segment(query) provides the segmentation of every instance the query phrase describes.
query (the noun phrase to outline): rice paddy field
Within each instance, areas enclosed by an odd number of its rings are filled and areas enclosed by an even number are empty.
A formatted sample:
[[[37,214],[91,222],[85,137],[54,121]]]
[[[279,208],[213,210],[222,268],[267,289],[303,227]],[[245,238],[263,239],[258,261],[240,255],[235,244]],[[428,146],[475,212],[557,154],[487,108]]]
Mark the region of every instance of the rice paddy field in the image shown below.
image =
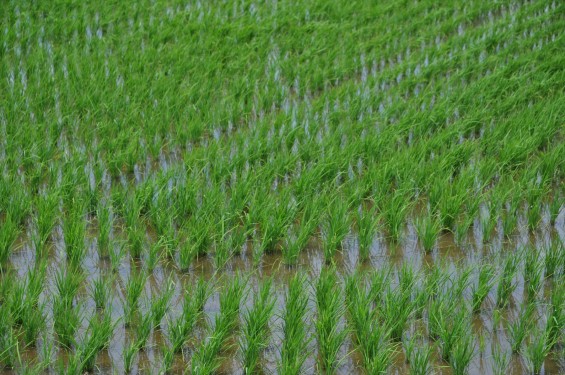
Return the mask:
[[[104,2],[61,0],[48,2],[5,0],[0,8],[0,374],[456,374],[565,374],[565,3],[560,1],[302,0],[155,0]]]

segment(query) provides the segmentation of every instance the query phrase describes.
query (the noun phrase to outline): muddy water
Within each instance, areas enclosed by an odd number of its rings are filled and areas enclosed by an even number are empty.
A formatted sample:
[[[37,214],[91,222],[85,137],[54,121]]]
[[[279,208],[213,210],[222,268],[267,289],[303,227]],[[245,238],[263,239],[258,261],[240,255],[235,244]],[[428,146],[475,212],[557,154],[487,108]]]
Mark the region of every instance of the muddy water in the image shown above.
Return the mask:
[[[307,272],[309,279],[310,307],[306,322],[310,333],[314,336],[313,321],[315,314],[313,282],[325,264],[320,241],[312,238],[307,249],[300,254],[298,265],[293,267],[284,266],[280,252],[264,254],[259,265],[253,263],[252,242],[247,243],[239,255],[233,257],[222,271],[216,269],[211,255],[196,260],[189,271],[181,272],[173,262],[162,261],[149,276],[140,303],[141,315],[148,314],[151,296],[158,295],[168,279],[174,282],[174,293],[167,316],[173,319],[180,314],[184,289],[191,287],[201,277],[215,284],[214,291],[205,304],[205,317],[199,321],[188,343],[174,359],[173,373],[187,372],[193,352],[212,330],[215,316],[219,313],[219,289],[238,271],[248,276],[248,293],[242,304],[242,311],[251,306],[253,293],[262,279],[271,277],[274,282],[276,297],[275,313],[269,322],[272,334],[269,345],[263,353],[262,368],[263,373],[277,373],[282,338],[281,316],[284,311],[285,285],[296,272]],[[480,226],[476,223],[462,243],[456,243],[451,233],[442,235],[431,253],[425,255],[419,244],[414,226],[408,221],[402,241],[398,244],[391,244],[377,235],[372,246],[370,260],[360,262],[356,234],[351,232],[344,241],[342,251],[337,254],[335,261],[339,274],[343,277],[357,270],[388,269],[394,270],[404,263],[410,264],[416,271],[424,273],[434,264],[442,264],[455,275],[466,267],[477,265],[495,255],[519,251],[527,242],[539,248],[553,241],[565,241],[563,226],[565,215],[563,210],[554,228],[542,227],[535,234],[528,233],[523,221],[517,234],[508,240],[497,233],[489,243],[483,244]],[[485,374],[493,372],[492,348],[499,345],[505,353],[511,353],[508,333],[501,322],[515,319],[527,297],[522,275],[519,270],[514,291],[509,306],[502,310],[499,322],[494,320],[496,285],[491,291],[480,313],[474,316],[472,324],[475,335],[475,353],[469,369],[469,374]],[[78,334],[79,340],[84,335],[89,317],[97,312],[88,288],[100,273],[111,273],[110,261],[99,257],[95,235],[96,231],[94,220],[87,239],[88,253],[83,265],[86,276],[85,284],[79,293],[85,317]],[[109,347],[101,352],[96,358],[96,373],[124,373],[124,350],[135,337],[135,332],[119,320]],[[162,364],[163,347],[167,345],[168,319],[164,318],[158,328],[153,329],[146,348],[140,351],[134,360],[133,373],[146,374],[159,373]],[[52,326],[52,297],[55,293],[54,272],[65,263],[61,228],[56,228],[49,250],[50,256],[46,283],[41,299],[45,306],[48,327]],[[124,289],[130,274],[141,270],[144,260],[133,260],[125,256],[117,270],[113,284],[113,296],[109,302],[113,318],[117,320],[123,317]],[[33,247],[23,237],[18,244],[18,249],[11,258],[12,271],[22,280],[35,263]],[[363,374],[362,360],[349,336],[341,349],[342,360],[338,374]],[[233,337],[231,347],[222,353],[223,360],[218,374],[242,374],[237,338]],[[565,360],[562,347],[558,347],[545,361],[543,374],[565,374]],[[389,373],[396,374],[408,374],[410,369],[400,344]],[[21,351],[23,362],[31,363],[42,358],[42,351],[46,343],[42,337],[35,348],[28,348]],[[507,374],[523,374],[529,372],[523,355],[515,354],[511,357]],[[304,367],[304,373],[316,374],[316,342],[313,337],[308,348],[312,352]],[[433,364],[434,372],[440,374],[452,374],[450,366],[441,360],[436,346]],[[407,336],[426,332],[425,313],[424,318],[410,323],[405,332]],[[70,353],[54,344],[54,360],[64,364]],[[546,299],[551,287],[564,287],[544,282]],[[476,284],[478,273],[472,272],[469,285]],[[47,343],[52,343],[56,336],[48,329]],[[58,373],[55,364],[46,373]],[[14,370],[2,370],[3,374],[18,373]],[[466,288],[465,296],[470,299],[470,288]],[[436,345],[425,337],[424,343]],[[390,282],[397,282],[394,276]]]

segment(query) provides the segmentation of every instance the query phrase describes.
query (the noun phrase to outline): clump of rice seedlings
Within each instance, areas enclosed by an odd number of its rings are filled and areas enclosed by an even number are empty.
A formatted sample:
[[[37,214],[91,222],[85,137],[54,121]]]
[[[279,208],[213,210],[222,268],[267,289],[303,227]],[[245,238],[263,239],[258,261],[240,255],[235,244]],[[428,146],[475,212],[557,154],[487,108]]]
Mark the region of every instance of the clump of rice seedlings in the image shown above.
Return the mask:
[[[502,273],[499,278],[499,281],[497,289],[497,305],[500,309],[506,306],[516,286],[514,281],[514,277],[517,271],[517,261],[516,257],[509,256],[505,259],[503,268]]]
[[[133,322],[134,316],[138,309],[138,303],[141,295],[144,289],[145,284],[147,277],[145,271],[137,271],[132,269],[129,276],[128,280],[125,286],[124,315],[124,321],[127,327]]]
[[[284,192],[279,198],[281,200],[269,200],[263,201],[263,207],[260,208],[260,214],[259,219],[261,235],[259,245],[260,243],[259,249],[261,254],[274,251],[277,245],[283,238],[292,220],[295,216],[296,206],[290,199],[290,195]]]
[[[559,241],[553,241],[551,245],[546,249],[544,261],[545,265],[545,274],[547,278],[552,278],[556,275],[556,271],[558,270],[561,259],[565,258],[565,254],[563,250],[564,248]]]
[[[37,256],[44,254],[44,249],[45,245],[48,240],[57,220],[57,215],[58,201],[59,199],[57,191],[51,191],[37,197],[36,208],[37,213],[33,217],[35,225],[37,231],[33,235],[33,240]]]
[[[174,355],[175,353],[171,347],[167,346],[165,346],[162,350],[163,355],[162,356],[162,362],[161,367],[159,373],[162,374],[167,374],[171,373],[174,361]]]
[[[174,291],[174,284],[172,279],[168,279],[159,291],[157,296],[151,299],[151,305],[150,309],[153,320],[153,324],[157,327],[159,327],[164,316],[169,308],[169,304],[173,295]]]
[[[551,226],[555,225],[557,218],[558,217],[560,212],[563,205],[563,196],[560,197],[557,193],[549,202],[548,205],[549,216],[550,222],[549,222]]]
[[[409,369],[409,373],[412,375],[430,375],[433,371],[431,363],[432,363],[432,356],[434,348],[432,345],[423,345],[414,348],[409,357],[410,366]]]
[[[246,288],[246,281],[238,274],[231,279],[229,284],[224,287],[220,294],[220,313],[216,316],[215,321],[214,331],[208,335],[208,340],[205,340],[196,350],[192,358],[191,365],[191,372],[199,374],[210,374],[215,372],[221,364],[221,358],[219,354],[226,345],[228,340],[234,332],[237,326],[239,313],[240,303]]]
[[[550,341],[548,336],[548,332],[542,329],[536,329],[532,336],[531,342],[527,347],[525,351],[525,355],[529,369],[533,374],[540,374],[542,370],[545,360],[549,354],[554,344],[555,343]]]
[[[18,336],[16,330],[12,327],[7,324],[3,327],[0,326],[3,330],[0,334],[0,363],[5,367],[9,369],[13,369],[18,362],[18,358],[20,357],[20,345],[18,340]],[[1,315],[0,318],[4,318]]]
[[[194,290],[192,293],[192,297],[194,300],[195,310],[203,313],[206,300],[209,298],[213,291],[213,287],[214,283],[212,280],[206,280],[202,277],[200,277],[197,282]],[[185,296],[186,299],[186,293]]]
[[[493,287],[495,283],[494,277],[495,275],[495,271],[494,267],[490,264],[486,263],[481,265],[478,277],[477,285],[473,286],[472,295],[472,310],[475,314],[480,311],[482,303],[488,295],[490,291]]]
[[[63,221],[63,229],[66,254],[68,263],[73,267],[79,267],[86,255],[85,237],[86,233],[86,225],[85,214],[82,203],[74,205]]]
[[[0,226],[0,269],[4,268],[13,250],[13,246],[19,235],[21,231],[20,227],[17,224],[11,217],[11,215],[7,214],[3,222]]]
[[[244,324],[242,331],[243,335],[240,341],[240,347],[242,354],[243,369],[245,373],[252,374],[258,371],[261,352],[268,346],[269,336],[269,328],[268,324],[273,312],[275,301],[272,294],[272,280],[268,279],[262,283],[254,298],[254,304],[252,309],[245,312],[243,319]]]
[[[390,198],[383,198],[383,202],[386,202],[382,209],[382,216],[387,227],[389,236],[392,242],[395,243],[399,240],[405,221],[405,219],[410,207],[410,202],[407,198],[407,194],[399,190],[397,190]]]
[[[178,255],[179,259],[178,263],[179,267],[183,272],[187,272],[195,259],[197,259],[199,252],[198,247],[193,243],[188,240],[179,247]]]
[[[511,358],[510,354],[504,351],[499,344],[492,344],[492,351],[493,365],[492,370],[495,375],[503,375],[507,373],[508,368],[510,364]]]
[[[110,249],[108,253],[110,259],[110,263],[112,272],[116,273],[121,265],[121,263],[125,256],[126,252],[126,248],[122,242],[111,242]]]
[[[131,342],[125,349],[123,355],[124,370],[127,374],[131,373],[133,369],[134,361],[139,352],[140,348],[138,347],[137,342]]]
[[[102,350],[108,347],[114,331],[117,321],[112,321],[111,312],[107,311],[101,315],[95,314],[91,317],[87,331],[85,340],[78,347],[77,352],[81,353],[81,366],[80,372],[89,372],[93,370],[95,365],[96,355]]]
[[[513,322],[508,324],[507,329],[510,343],[511,347],[513,353],[518,353],[520,350],[524,341],[527,337],[531,327],[533,315],[535,310],[535,305],[531,304],[526,304],[528,305],[523,306],[521,311],[517,319]]]
[[[510,238],[510,237],[516,228],[518,219],[518,205],[513,202],[509,202],[506,207],[503,213],[502,220],[502,227],[505,237]]]
[[[105,204],[99,203],[96,213],[98,221],[98,227],[99,231],[98,236],[98,248],[99,254],[101,258],[105,258],[107,256],[110,249],[110,238],[113,225],[113,215],[110,203]]]
[[[60,270],[55,275],[55,284],[58,294],[53,299],[53,308],[54,330],[57,335],[61,345],[68,347],[75,343],[75,335],[82,320],[82,316],[81,305],[74,302],[82,282],[84,278],[82,274],[75,271],[71,268],[65,270]]]
[[[387,325],[383,325],[375,316],[375,312],[371,307],[370,294],[366,292],[358,275],[348,277],[346,286],[347,296],[347,306],[356,338],[357,344],[361,353],[365,370],[370,374],[377,374],[386,373],[391,364],[392,356],[394,352],[394,348],[391,343],[390,336],[390,330]]]
[[[534,231],[538,226],[541,221],[542,213],[542,207],[543,207],[542,203],[541,198],[536,198],[528,204],[527,216],[528,222],[528,226],[530,231]]]
[[[481,226],[483,243],[487,243],[491,239],[493,235],[498,221],[498,217],[495,213],[497,209],[494,207],[489,207],[487,212],[480,216],[480,224]]]
[[[314,204],[307,204],[302,213],[299,223],[295,226],[294,230],[290,230],[286,238],[282,249],[283,261],[288,265],[294,265],[297,263],[300,252],[305,249],[310,237],[313,233],[318,225],[318,219],[314,210]]]
[[[457,224],[455,231],[455,239],[457,243],[460,243],[464,241],[467,236],[469,232],[469,230],[473,224],[474,220],[474,217],[470,216],[466,216],[466,217],[460,219]]]
[[[208,296],[207,292],[202,292],[202,284],[207,285],[204,281],[197,283],[196,292],[186,288],[183,299],[182,312],[176,319],[168,321],[168,332],[171,343],[171,350],[175,353],[179,353],[186,342],[196,323],[202,314],[203,312],[203,306]]]
[[[148,271],[151,272],[156,268],[162,256],[162,249],[167,246],[167,242],[164,236],[160,236],[158,240],[154,242],[149,245],[147,254],[146,263],[145,263]]]
[[[453,370],[453,374],[458,375],[462,375],[467,374],[469,365],[472,359],[474,352],[474,337],[470,330],[465,330],[459,333],[463,334],[459,337],[458,337],[452,349],[449,360],[451,366]]]
[[[416,274],[412,265],[407,262],[403,262],[402,265],[398,271],[398,281],[399,287],[402,292],[411,291],[416,283]]]
[[[371,247],[373,243],[378,223],[378,217],[376,205],[374,205],[370,208],[366,210],[360,209],[357,215],[357,225],[359,244],[359,254],[361,262],[369,259]]]
[[[112,296],[112,291],[113,277],[100,273],[90,286],[90,294],[95,303],[96,309],[104,309]]]
[[[46,317],[44,314],[44,304],[34,304],[26,303],[25,307],[22,312],[23,327],[24,331],[23,336],[24,340],[29,347],[35,347],[38,338],[41,331],[45,328],[46,322]]]
[[[222,218],[219,231],[221,238],[215,242],[214,264],[217,269],[221,269],[225,267],[229,260],[234,254],[234,249],[237,245],[235,244],[236,236],[232,233],[237,231],[238,227],[231,228],[231,229],[226,231],[225,225],[227,220],[228,219]]]
[[[388,288],[385,294],[383,295],[381,303],[376,306],[379,311],[380,317],[384,320],[384,324],[390,329],[390,338],[396,341],[401,341],[406,326],[410,318],[414,313],[414,305],[412,301],[412,291],[410,288],[404,289],[400,288],[394,289]]]
[[[127,239],[128,247],[130,255],[133,259],[140,259],[142,254],[144,245],[146,238],[146,233],[144,229],[141,224],[136,224],[133,226],[127,226]]]
[[[371,274],[370,287],[369,292],[372,301],[375,302],[381,301],[382,296],[385,290],[385,287],[388,287],[390,278],[390,271],[386,268],[375,269]]]
[[[309,342],[308,331],[305,323],[305,319],[308,309],[308,296],[305,292],[305,287],[306,283],[305,278],[302,274],[296,273],[289,282],[285,300],[285,311],[282,318],[283,324],[282,330],[283,336],[280,359],[278,367],[280,373],[284,374],[295,375],[301,374],[303,366],[310,352],[307,346]]]
[[[337,198],[328,204],[327,208],[328,210],[326,218],[323,222],[323,249],[326,262],[332,261],[337,251],[341,249],[342,243],[350,228],[350,217],[348,213],[348,207],[347,203]]]
[[[344,309],[341,293],[336,274],[334,270],[324,268],[321,273],[317,282],[315,293],[316,297],[317,315],[315,322],[316,336],[319,349],[319,365],[326,373],[330,374],[335,373],[341,360],[338,357],[340,349],[345,339],[347,334],[346,330],[340,327]]]
[[[543,275],[544,269],[543,264],[540,260],[536,260],[533,265],[529,274],[524,275],[526,280],[527,288],[527,295],[530,300],[533,300],[539,296],[543,289],[542,284],[544,279]]]
[[[151,332],[154,327],[154,319],[150,311],[142,315],[142,316],[135,326],[136,338],[136,343],[137,347],[141,350],[145,350]]]
[[[545,331],[547,336],[547,341],[554,347],[559,341],[559,337],[565,326],[565,291],[555,285],[551,292],[551,299],[548,308]]]
[[[439,346],[442,359],[450,363],[453,359],[454,348],[461,338],[471,330],[471,326],[469,316],[464,309],[459,309],[454,305],[455,301],[449,301],[445,299],[433,300],[430,305],[428,327],[431,337],[436,338]]]
[[[441,230],[441,225],[439,220],[435,216],[428,212],[428,215],[423,215],[415,220],[415,224],[417,232],[423,248],[426,253],[428,253],[432,251],[435,245],[438,236]]]

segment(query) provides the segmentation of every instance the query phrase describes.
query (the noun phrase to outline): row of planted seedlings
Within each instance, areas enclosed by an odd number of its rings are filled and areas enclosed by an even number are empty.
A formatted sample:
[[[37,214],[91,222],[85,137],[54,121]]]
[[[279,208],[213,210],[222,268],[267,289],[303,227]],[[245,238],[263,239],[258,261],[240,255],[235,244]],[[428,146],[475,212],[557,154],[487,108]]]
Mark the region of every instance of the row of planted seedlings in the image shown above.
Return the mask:
[[[433,251],[439,236],[446,232],[455,232],[455,240],[462,241],[469,237],[469,226],[479,230],[477,241],[486,243],[496,233],[511,240],[521,217],[528,223],[527,229],[536,229],[542,222],[542,228],[554,225],[563,203],[558,191],[544,208],[544,215],[538,211],[531,220],[534,205],[527,206],[520,215],[520,195],[510,188],[510,182],[501,184],[479,196],[469,196],[463,189],[448,199],[457,201],[456,208],[442,209],[442,199],[432,207],[432,199],[416,200],[412,191],[402,190],[390,194],[363,199],[363,194],[355,193],[360,186],[352,181],[334,185],[333,191],[323,191],[318,195],[300,200],[291,187],[271,191],[251,188],[240,197],[228,196],[215,189],[210,190],[205,198],[200,197],[201,203],[192,203],[192,215],[181,225],[183,216],[180,210],[171,205],[174,196],[155,193],[158,184],[149,184],[125,200],[125,192],[118,190],[112,199],[101,198],[94,210],[89,212],[90,200],[67,199],[63,192],[54,191],[37,197],[35,213],[26,227],[13,221],[8,210],[0,230],[1,264],[6,268],[24,230],[37,259],[49,256],[49,245],[60,236],[66,261],[75,268],[83,263],[87,254],[87,221],[96,217],[98,258],[110,261],[112,268],[117,268],[127,251],[135,259],[143,258],[151,272],[161,260],[171,260],[182,270],[189,270],[193,260],[211,252],[216,268],[222,268],[230,258],[247,250],[246,255],[257,265],[265,253],[281,252],[285,263],[292,265],[297,263],[300,254],[314,238],[320,237],[325,260],[331,263],[349,233],[356,232],[361,260],[368,260],[377,234],[395,243],[400,241],[411,216],[424,252]],[[464,207],[471,212],[478,212],[477,217],[463,215],[458,212]],[[532,189],[538,197],[548,191],[538,187]],[[459,221],[468,221],[461,227],[454,224]],[[69,208],[63,214],[59,205]],[[166,210],[158,208],[162,204],[171,208]],[[193,190],[194,197],[203,192]],[[58,203],[58,193],[64,198]],[[421,210],[422,203],[428,206]]]
[[[164,331],[161,366],[163,371],[174,371],[175,366],[189,366],[193,373],[215,373],[226,363],[225,358],[237,352],[243,370],[253,374],[262,364],[262,356],[272,339],[273,316],[277,316],[278,334],[282,335],[277,366],[282,373],[300,373],[311,356],[317,359],[309,366],[328,373],[338,372],[349,354],[355,358],[367,373],[381,373],[404,358],[411,373],[426,374],[435,366],[449,365],[455,373],[466,374],[473,365],[481,370],[504,373],[510,364],[538,373],[546,366],[557,366],[551,356],[558,359],[563,343],[565,296],[562,288],[565,272],[565,249],[558,239],[546,247],[527,246],[467,265],[439,263],[416,270],[411,263],[340,276],[332,265],[307,281],[299,271],[286,285],[274,285],[269,279],[259,282],[252,294],[248,275],[227,275],[219,289],[219,313],[207,323],[206,302],[214,292],[214,284],[203,279],[184,286],[181,292],[176,291],[173,279],[164,279],[154,293],[146,294],[148,269],[132,267],[126,281],[117,273],[101,273],[89,282],[85,270],[70,263],[49,269],[46,258],[39,258],[21,280],[12,274],[3,276],[1,286],[2,318],[2,365],[39,372],[52,365],[53,359],[58,357],[57,368],[70,374],[94,369],[98,355],[115,339],[116,327],[125,327],[131,334],[122,359],[125,372],[135,370],[137,354],[149,349],[149,337],[158,330]],[[21,354],[37,346],[37,362],[22,362]],[[283,304],[275,306],[275,289],[287,287]],[[354,352],[343,352],[348,336],[352,339]],[[199,340],[194,336],[199,322],[205,325]],[[240,311],[241,304],[248,299],[254,302],[246,310]],[[186,344],[194,348],[185,353]],[[180,304],[170,303],[180,297]]]

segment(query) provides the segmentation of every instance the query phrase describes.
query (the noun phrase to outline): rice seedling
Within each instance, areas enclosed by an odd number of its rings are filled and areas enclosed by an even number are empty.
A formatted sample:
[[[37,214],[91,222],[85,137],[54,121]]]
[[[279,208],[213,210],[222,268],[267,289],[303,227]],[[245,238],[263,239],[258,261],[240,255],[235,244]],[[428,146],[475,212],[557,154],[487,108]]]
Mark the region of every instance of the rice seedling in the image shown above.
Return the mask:
[[[425,346],[421,346],[414,348],[411,354],[410,358],[410,362],[409,373],[412,375],[427,375],[433,373],[432,366],[432,356],[434,347],[429,345]]]
[[[98,238],[98,246],[99,254],[102,258],[106,257],[109,251],[111,242],[111,235],[114,222],[113,215],[110,203],[105,204],[99,203],[97,209],[96,214],[98,221],[98,227],[99,231]]]
[[[111,268],[114,273],[118,271],[121,265],[122,261],[125,256],[126,249],[123,243],[111,243],[109,252],[108,252],[110,260]]]
[[[383,208],[382,214],[389,233],[390,240],[391,239],[393,243],[398,241],[404,225],[406,216],[411,206],[410,202],[407,198],[406,192],[397,190],[392,196],[385,200],[386,204]]]
[[[531,343],[527,347],[525,352],[528,365],[530,371],[534,374],[540,374],[541,372],[546,358],[549,354],[554,343],[550,341],[547,332],[541,329],[537,329],[533,334]]]
[[[300,252],[304,250],[310,238],[318,225],[318,219],[315,212],[314,204],[311,203],[306,205],[300,218],[300,222],[294,228],[289,230],[289,234],[285,238],[285,242],[282,249],[282,254],[284,262],[288,265],[294,265],[297,263]]]
[[[291,221],[295,216],[296,206],[291,203],[289,195],[285,193],[280,196],[280,201],[268,201],[264,202],[264,207],[261,207],[261,213],[259,217],[259,221],[261,229],[260,247],[259,248],[261,253],[270,252],[274,251],[276,247],[283,238]]]
[[[37,231],[33,234],[34,238],[33,240],[36,252],[40,256],[44,254],[44,248],[56,223],[57,215],[56,211],[58,207],[58,191],[54,191],[46,192],[45,195],[38,196],[36,202],[36,207],[37,215],[32,217]]]
[[[441,229],[440,225],[440,221],[436,219],[433,215],[429,213],[420,217],[416,219],[415,224],[418,235],[423,247],[424,251],[428,253],[432,251],[434,247]]]
[[[171,373],[174,361],[174,351],[169,347],[164,347],[162,351],[163,353],[163,359],[160,370],[158,371],[162,374],[167,374]]]
[[[139,352],[139,347],[138,347],[136,342],[131,342],[125,349],[123,355],[124,371],[128,374],[132,372],[135,359]]]
[[[493,266],[487,263],[482,265],[479,272],[477,285],[473,286],[472,297],[472,311],[475,313],[479,312],[484,301],[493,287],[495,283],[494,277],[495,275],[495,270]]]
[[[221,363],[220,353],[227,343],[227,341],[237,327],[240,304],[242,298],[245,292],[246,282],[240,275],[236,275],[230,284],[226,285],[220,293],[220,314],[216,316],[214,330],[208,337],[208,339],[197,348],[192,358],[190,366],[192,373],[201,374],[210,374],[216,371]]]
[[[499,278],[499,281],[497,289],[497,305],[500,309],[506,306],[510,297],[511,297],[512,293],[516,287],[516,285],[514,281],[514,277],[517,271],[517,262],[515,257],[508,256],[504,261],[504,265],[503,268],[502,273]]]
[[[483,243],[490,241],[494,233],[497,224],[498,218],[496,214],[497,208],[495,207],[489,207],[484,214],[480,216],[480,224],[481,226]]]
[[[0,337],[0,361],[6,368],[11,369],[16,365],[20,356],[20,350],[18,338],[17,334],[12,327],[6,327],[6,328]]]
[[[159,327],[162,320],[166,313],[169,308],[169,304],[173,296],[174,290],[174,284],[172,280],[168,279],[158,292],[158,296],[151,299],[151,305],[150,309],[151,315],[153,319],[153,324],[157,327]]]
[[[460,243],[467,238],[469,231],[469,230],[473,224],[474,221],[474,217],[470,216],[469,216],[460,220],[457,224],[455,231],[455,238],[457,243]]]
[[[461,332],[462,336],[459,337],[452,350],[450,357],[450,363],[454,374],[462,375],[468,373],[469,365],[471,361],[474,354],[474,336],[467,331],[465,332]]]
[[[375,311],[370,308],[370,295],[366,293],[362,284],[358,276],[353,276],[348,279],[346,284],[347,298],[347,305],[353,328],[356,338],[363,360],[363,364],[367,373],[372,374],[379,374],[386,373],[391,364],[394,351],[390,335],[391,331],[388,325],[383,325],[375,318]]]
[[[104,309],[108,302],[112,296],[112,290],[113,278],[109,275],[105,275],[101,273],[93,282],[90,286],[90,292],[91,296],[95,303],[96,309]]]
[[[41,332],[46,326],[46,317],[44,309],[44,304],[33,304],[27,303],[22,313],[23,328],[24,330],[23,336],[25,343],[29,346],[36,346],[36,342]]]
[[[145,286],[145,284],[147,277],[145,271],[138,271],[132,270],[125,286],[124,313],[124,321],[127,327],[133,322],[135,316],[134,316],[138,309],[138,303]]]
[[[96,355],[102,350],[108,347],[113,334],[117,322],[112,320],[110,312],[106,312],[101,315],[95,314],[90,318],[88,327],[86,337],[76,350],[77,356],[80,361],[80,372],[90,371],[94,370],[95,365]]]
[[[4,220],[0,228],[0,267],[4,267],[9,259],[10,255],[13,250],[13,246],[20,233],[21,229],[13,220],[10,215],[7,215]]]
[[[559,267],[560,260],[565,255],[563,251],[564,248],[559,242],[555,241],[546,249],[544,261],[545,265],[545,273],[546,277],[554,277]]]
[[[317,312],[315,323],[316,336],[319,349],[319,367],[327,373],[335,373],[340,362],[339,353],[341,347],[347,335],[347,331],[342,328],[340,330],[341,319],[344,313],[344,309],[341,299],[341,293],[337,292],[339,287],[337,277],[334,270],[324,268],[317,281],[315,289]]]
[[[186,342],[189,338],[190,333],[192,332],[196,323],[203,313],[203,306],[208,296],[207,291],[202,292],[203,288],[207,288],[206,282],[201,279],[197,285],[197,289],[194,291],[187,289],[184,294],[184,298],[182,308],[182,312],[179,317],[173,320],[169,320],[167,325],[168,329],[169,338],[171,342],[171,350],[175,353],[179,353]]]
[[[252,309],[248,310],[243,317],[243,327],[242,332],[243,336],[240,340],[240,347],[242,355],[243,372],[252,374],[258,372],[261,352],[267,347],[269,338],[269,328],[268,323],[272,316],[275,302],[272,293],[272,280],[268,279],[262,283],[254,297],[254,304]]]
[[[364,210],[360,209],[356,217],[359,243],[359,255],[361,260],[365,261],[369,258],[371,247],[373,243],[377,228],[378,220],[378,215],[376,206],[374,204],[371,208]]]
[[[289,282],[286,294],[285,305],[285,311],[282,318],[283,325],[282,330],[283,334],[283,338],[280,357],[280,362],[278,366],[280,373],[289,375],[302,373],[302,369],[310,351],[308,345],[310,340],[306,326],[305,320],[308,309],[308,296],[305,292],[306,280],[305,276],[297,272]]]
[[[557,218],[563,206],[563,197],[560,197],[556,195],[549,201],[548,205],[549,217],[550,221],[549,224],[553,227],[556,223]]]
[[[527,337],[531,328],[532,324],[532,320],[535,309],[534,304],[528,304],[523,306],[519,316],[514,322],[509,323],[507,328],[512,351],[514,353],[518,353],[520,350],[524,341]]]
[[[69,347],[75,343],[75,335],[81,323],[83,315],[81,304],[75,302],[77,294],[84,277],[79,273],[70,268],[65,271],[61,270],[56,273],[55,278],[56,288],[59,294],[53,298],[53,308],[54,330],[58,337],[60,344],[64,346]]]
[[[138,322],[135,326],[136,338],[136,346],[141,350],[145,350],[151,332],[154,327],[154,318],[150,311],[142,316]]]
[[[553,347],[559,342],[560,336],[565,326],[565,293],[562,288],[554,288],[551,292],[551,298],[548,309],[546,320],[545,332],[547,339],[547,343]]]
[[[86,234],[86,222],[84,219],[85,213],[81,203],[74,203],[72,210],[63,220],[63,228],[66,256],[70,266],[75,267],[80,266],[86,254],[85,236]]]
[[[322,226],[323,230],[323,245],[324,257],[327,263],[332,261],[335,255],[336,251],[341,250],[342,242],[350,229],[350,217],[348,213],[348,206],[346,202],[336,199],[328,204],[328,214]]]
[[[493,345],[492,348],[493,368],[492,366],[493,373],[497,375],[501,375],[506,374],[511,360],[511,356],[506,352],[502,349],[500,345]]]
[[[370,288],[369,293],[373,302],[380,301],[383,294],[387,285],[389,284],[390,280],[390,274],[388,269],[384,268],[380,268],[372,272],[370,278],[371,276]]]

